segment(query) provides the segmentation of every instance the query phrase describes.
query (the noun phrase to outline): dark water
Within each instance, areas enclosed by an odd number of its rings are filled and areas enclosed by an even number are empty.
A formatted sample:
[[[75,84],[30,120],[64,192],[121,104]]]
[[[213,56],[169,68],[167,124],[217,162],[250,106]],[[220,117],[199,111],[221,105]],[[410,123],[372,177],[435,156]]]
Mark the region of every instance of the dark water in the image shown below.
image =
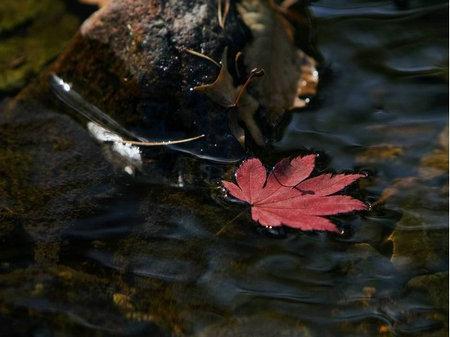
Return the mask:
[[[192,336],[447,336],[448,294],[448,5],[441,1],[402,1],[315,1],[311,8],[316,19],[318,46],[325,60],[319,97],[309,110],[295,114],[274,150],[281,156],[308,149],[321,152],[321,166],[339,170],[355,169],[368,171],[371,177],[363,183],[360,197],[373,204],[372,210],[362,215],[353,215],[336,219],[345,231],[343,235],[289,232],[277,238],[257,229],[247,213],[233,220],[243,207],[225,202],[216,186],[196,185],[202,176],[217,175],[206,162],[196,174],[161,178],[156,171],[150,179],[131,178],[112,172],[97,146],[80,130],[67,132],[69,139],[77,139],[76,146],[46,142],[39,144],[33,136],[43,126],[25,125],[27,135],[14,144],[14,126],[1,124],[6,140],[1,154],[11,167],[0,172],[8,178],[0,189],[6,197],[2,202],[2,248],[0,252],[0,336],[103,336],[110,335],[155,336],[185,335]],[[58,129],[59,118],[45,124],[46,136],[51,138],[67,131]],[[56,147],[61,150],[48,162],[45,154]],[[40,169],[29,171],[30,161]],[[190,164],[189,158],[176,165]],[[74,124],[65,117],[60,118],[66,123]]]

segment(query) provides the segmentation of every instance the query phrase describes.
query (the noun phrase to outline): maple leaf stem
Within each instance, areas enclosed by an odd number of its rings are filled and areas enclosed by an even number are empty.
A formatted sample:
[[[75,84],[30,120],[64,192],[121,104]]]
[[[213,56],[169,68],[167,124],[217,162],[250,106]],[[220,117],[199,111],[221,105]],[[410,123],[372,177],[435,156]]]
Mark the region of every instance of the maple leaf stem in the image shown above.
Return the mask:
[[[229,225],[239,218],[246,210],[247,209],[245,209],[240,212],[232,219],[225,224],[218,232],[216,232],[215,236],[218,236],[225,232]]]
[[[298,0],[285,0],[278,6],[283,9],[287,9],[292,6],[298,2]]]
[[[235,65],[235,71],[237,75],[238,78],[242,77],[241,76],[239,69],[238,63],[242,55],[243,55],[241,51],[240,51],[236,53],[235,58],[235,62],[234,67]]]
[[[119,141],[122,143],[140,146],[160,146],[176,144],[184,143],[189,142],[205,137],[205,135],[203,134],[198,136],[184,139],[156,142],[152,142],[132,141],[126,141],[128,140]]]
[[[207,60],[211,62],[217,66],[219,68],[223,67],[216,61],[210,57],[206,55],[199,52],[195,51],[191,49],[185,48],[184,51],[190,54]]]
[[[264,70],[262,69],[254,68],[250,73],[250,74],[246,81],[239,91],[234,103],[234,106],[237,106],[243,94],[251,82],[254,78],[260,77],[264,75]]]
[[[224,0],[225,2],[223,6],[222,2],[224,2],[222,0],[218,0],[218,11],[217,16],[218,14],[218,20],[219,26],[223,29],[225,28],[226,20],[229,12],[230,6],[230,0]]]

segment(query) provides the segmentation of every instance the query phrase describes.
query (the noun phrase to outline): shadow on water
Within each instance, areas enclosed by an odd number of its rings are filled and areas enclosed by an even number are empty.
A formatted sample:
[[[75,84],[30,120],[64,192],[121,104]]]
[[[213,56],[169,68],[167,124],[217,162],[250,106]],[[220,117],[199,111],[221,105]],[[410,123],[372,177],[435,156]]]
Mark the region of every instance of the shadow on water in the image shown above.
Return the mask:
[[[294,114],[282,137],[275,145],[275,158],[307,149],[321,152],[321,167],[339,170],[356,169],[369,171],[371,176],[362,183],[362,198],[374,205],[370,212],[335,219],[345,234],[301,233],[287,230],[277,236],[257,229],[247,211],[232,221],[244,208],[225,201],[216,182],[223,174],[223,165],[195,165],[196,159],[184,157],[165,166],[148,162],[151,172],[147,177],[128,178],[104,160],[102,151],[72,119],[45,109],[29,122],[30,110],[19,111],[14,119],[0,118],[0,160],[8,164],[0,166],[6,185],[1,185],[0,321],[2,333],[21,336],[91,335],[166,336],[177,335],[200,336],[445,336],[447,332],[448,294],[448,122],[448,49],[447,4],[439,1],[427,2],[411,1],[406,8],[402,2],[325,1],[312,2],[312,11],[316,18],[319,47],[327,63],[317,103],[308,110]],[[193,166],[196,171],[186,173],[180,168]]]

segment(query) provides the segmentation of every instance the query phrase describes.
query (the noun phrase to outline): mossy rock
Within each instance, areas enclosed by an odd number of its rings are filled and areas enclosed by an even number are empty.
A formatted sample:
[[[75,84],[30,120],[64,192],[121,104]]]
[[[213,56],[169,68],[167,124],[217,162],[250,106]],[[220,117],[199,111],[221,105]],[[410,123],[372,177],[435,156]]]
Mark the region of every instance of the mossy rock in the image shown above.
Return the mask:
[[[80,21],[76,16],[68,13],[63,1],[55,0],[2,0],[0,4],[0,14],[7,13],[0,17],[0,92],[10,92],[20,89],[59,53],[74,34],[78,28]]]
[[[43,3],[46,1],[26,0],[17,1],[11,0],[3,0],[0,4],[0,34],[7,34],[13,30],[18,28],[35,19],[38,15],[40,10],[41,3]]]

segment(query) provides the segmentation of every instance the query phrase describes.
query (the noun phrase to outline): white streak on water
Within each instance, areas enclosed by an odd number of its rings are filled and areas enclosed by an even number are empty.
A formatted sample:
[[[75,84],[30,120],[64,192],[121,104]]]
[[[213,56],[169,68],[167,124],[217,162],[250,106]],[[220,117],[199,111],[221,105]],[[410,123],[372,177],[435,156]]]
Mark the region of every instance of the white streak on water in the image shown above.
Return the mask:
[[[87,128],[92,136],[99,142],[112,142],[112,150],[118,154],[126,160],[136,166],[142,165],[142,159],[141,152],[140,148],[131,144],[123,143],[124,139],[117,134],[109,130],[104,128],[98,124],[94,122],[87,122]],[[126,173],[133,174],[134,170],[128,169],[129,170],[124,169]]]

